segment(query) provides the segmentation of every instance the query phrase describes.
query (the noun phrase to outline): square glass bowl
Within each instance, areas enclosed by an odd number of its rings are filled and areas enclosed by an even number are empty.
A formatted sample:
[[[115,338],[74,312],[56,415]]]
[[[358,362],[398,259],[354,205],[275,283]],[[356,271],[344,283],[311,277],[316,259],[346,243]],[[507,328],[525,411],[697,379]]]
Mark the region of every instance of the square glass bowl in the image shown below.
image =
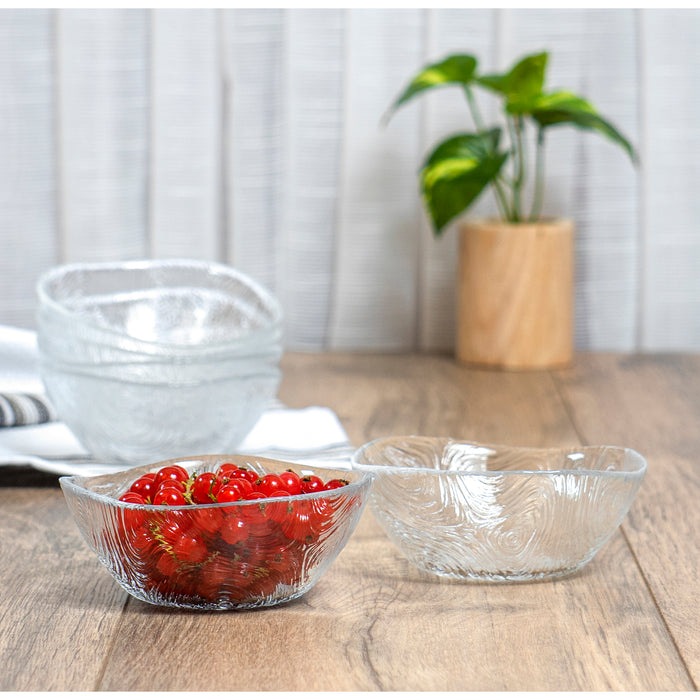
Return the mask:
[[[39,341],[47,343],[52,356],[65,362],[100,363],[106,357],[111,361],[138,361],[147,358],[194,358],[256,354],[260,349],[279,343],[283,317],[280,301],[255,280],[230,266],[207,261],[175,258],[92,263],[72,263],[54,267],[46,272],[37,282]]]
[[[95,458],[114,463],[140,464],[174,454],[227,453],[235,450],[275,396],[281,379],[279,364],[282,354],[282,309],[278,300],[257,282],[229,266],[197,260],[166,259],[99,263],[76,263],[50,268],[38,282],[37,335],[40,373],[48,395],[59,416]]]
[[[83,537],[115,580],[134,597],[154,605],[205,610],[245,609],[276,605],[298,598],[313,587],[341,551],[360,520],[371,486],[372,474],[354,471],[306,467],[276,460],[240,455],[214,455],[171,460],[99,477],[61,477],[60,482],[71,513]],[[225,462],[256,471],[260,476],[292,469],[301,476],[315,474],[325,481],[338,478],[350,482],[341,488],[300,495],[197,505],[170,506],[140,505],[117,500],[139,476],[177,463],[191,475],[216,471]]]
[[[359,448],[352,458],[352,467],[375,475],[369,507],[391,541],[413,565],[426,572],[455,579],[486,581],[528,581],[572,574],[589,562],[623,521],[643,480],[647,465],[643,456],[628,448],[605,446],[588,446],[569,449],[514,447],[471,443],[446,437],[400,436],[377,439]]]

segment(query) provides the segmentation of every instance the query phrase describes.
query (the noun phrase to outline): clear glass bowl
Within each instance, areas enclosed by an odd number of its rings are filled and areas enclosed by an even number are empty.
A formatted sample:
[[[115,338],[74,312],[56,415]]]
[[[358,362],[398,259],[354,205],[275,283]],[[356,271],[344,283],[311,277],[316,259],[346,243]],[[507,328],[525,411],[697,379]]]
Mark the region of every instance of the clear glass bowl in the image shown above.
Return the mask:
[[[280,341],[282,310],[279,301],[265,288],[243,273],[222,264],[193,260],[166,259],[100,263],[77,263],[54,267],[43,275],[37,283],[39,348],[51,341],[51,355],[86,362],[102,360],[101,351],[110,353],[113,361],[133,359],[128,354],[183,356],[246,354]]]
[[[41,354],[54,360],[87,368],[109,363],[144,363],[169,361],[178,362],[209,361],[256,358],[264,358],[270,361],[278,361],[282,354],[283,346],[283,332],[281,322],[265,330],[259,330],[247,336],[223,345],[207,346],[203,344],[173,348],[168,345],[160,346],[155,343],[144,344],[140,341],[121,335],[116,343],[116,336],[101,337],[94,329],[85,327],[82,323],[71,318],[65,318],[46,307],[40,306],[37,312],[38,347]]]
[[[96,459],[133,465],[158,460],[171,453],[234,452],[277,392],[281,376],[279,365],[282,354],[282,308],[275,297],[252,279],[228,266],[196,260],[169,259],[102,263],[77,263],[55,267],[45,273],[36,285],[40,303],[37,313],[39,370],[48,395],[60,417]]]
[[[590,561],[623,521],[640,486],[646,470],[646,460],[632,449],[604,446],[544,449],[477,444],[445,437],[399,436],[374,440],[358,449],[352,459],[352,467],[376,475],[369,506],[390,539],[413,565],[425,571],[454,579],[489,581],[525,581],[572,574]]]
[[[256,373],[222,375],[218,367],[209,367],[209,376],[188,381],[185,371],[175,369],[169,379],[165,368],[159,372],[150,367],[139,377],[135,368],[123,367],[111,374],[105,371],[103,375],[70,370],[41,362],[41,373],[47,394],[59,416],[93,457],[106,462],[131,465],[160,459],[169,454],[225,453],[235,450],[254,426],[277,392],[282,374],[278,368],[260,367]],[[199,368],[197,373],[207,374],[206,368]]]
[[[371,488],[372,476],[362,472],[305,467],[280,461],[240,455],[217,455],[172,460],[100,477],[61,477],[60,482],[70,510],[85,540],[118,583],[134,597],[155,605],[208,610],[244,609],[280,604],[300,597],[315,584],[344,547],[359,520]],[[215,471],[225,461],[255,469],[259,473],[280,472],[291,467],[301,475],[314,473],[324,479],[343,478],[351,483],[343,488],[311,494],[222,504],[179,506],[154,506],[123,503],[117,500],[137,476],[176,463],[192,472]],[[195,547],[195,555],[185,553],[176,545],[180,537],[193,538],[206,547]]]

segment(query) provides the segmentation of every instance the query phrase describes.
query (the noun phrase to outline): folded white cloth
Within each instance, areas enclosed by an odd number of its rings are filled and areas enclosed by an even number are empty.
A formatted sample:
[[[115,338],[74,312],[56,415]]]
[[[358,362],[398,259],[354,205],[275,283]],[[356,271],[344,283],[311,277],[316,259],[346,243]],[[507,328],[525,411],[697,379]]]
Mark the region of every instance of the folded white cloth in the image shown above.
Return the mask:
[[[265,411],[236,453],[268,457],[317,466],[331,466],[337,468],[349,468],[349,460],[353,448],[343,427],[335,413],[327,407],[313,406],[300,409],[281,408],[278,404]],[[27,420],[21,421],[15,420],[14,427],[0,428],[0,465],[29,465],[41,470],[59,474],[95,474],[129,468],[95,463],[66,425],[58,421],[40,422]],[[50,419],[55,417],[43,394],[43,385],[38,374],[36,356],[36,338],[34,333],[0,325],[0,394],[23,395],[22,400],[29,401],[27,393],[41,398]]]
[[[36,334],[32,331],[8,326],[0,325],[0,391],[10,393],[27,393],[42,394],[44,390],[43,384],[39,375]]]

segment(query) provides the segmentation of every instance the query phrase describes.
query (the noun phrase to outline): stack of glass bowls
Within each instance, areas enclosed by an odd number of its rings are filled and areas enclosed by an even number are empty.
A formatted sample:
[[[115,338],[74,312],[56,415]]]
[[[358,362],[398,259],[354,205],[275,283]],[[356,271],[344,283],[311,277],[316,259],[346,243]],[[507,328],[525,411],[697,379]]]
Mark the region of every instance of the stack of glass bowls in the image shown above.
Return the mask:
[[[186,455],[229,452],[237,448],[277,392],[281,375],[279,363],[282,353],[282,310],[278,300],[254,280],[226,265],[201,261],[169,259],[103,263],[79,263],[55,267],[42,276],[37,285],[39,304],[37,316],[40,372],[48,395],[60,417],[94,456],[109,462],[131,464]]]

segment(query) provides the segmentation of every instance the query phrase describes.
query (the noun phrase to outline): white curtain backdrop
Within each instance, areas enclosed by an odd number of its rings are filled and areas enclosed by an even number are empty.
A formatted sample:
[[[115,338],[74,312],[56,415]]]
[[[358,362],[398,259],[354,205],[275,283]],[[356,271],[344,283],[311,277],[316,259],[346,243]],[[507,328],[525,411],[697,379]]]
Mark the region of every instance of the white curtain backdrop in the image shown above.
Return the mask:
[[[700,10],[405,9],[59,10],[0,10],[0,324],[34,327],[35,279],[51,265],[65,261],[166,257],[194,257],[227,262],[258,279],[279,295],[285,308],[287,349],[451,350],[454,339],[455,228],[434,241],[418,198],[417,169],[430,147],[450,132],[471,127],[461,92],[445,88],[402,109],[386,127],[379,123],[391,101],[418,67],[452,52],[473,53],[487,70],[502,70],[524,54],[550,50],[548,85],[584,94],[630,138],[642,156],[636,171],[623,152],[598,136],[569,129],[554,130],[548,140],[546,214],[570,216],[577,224],[576,346],[581,349],[627,351],[700,350]],[[477,206],[479,216],[496,211],[488,194]]]

